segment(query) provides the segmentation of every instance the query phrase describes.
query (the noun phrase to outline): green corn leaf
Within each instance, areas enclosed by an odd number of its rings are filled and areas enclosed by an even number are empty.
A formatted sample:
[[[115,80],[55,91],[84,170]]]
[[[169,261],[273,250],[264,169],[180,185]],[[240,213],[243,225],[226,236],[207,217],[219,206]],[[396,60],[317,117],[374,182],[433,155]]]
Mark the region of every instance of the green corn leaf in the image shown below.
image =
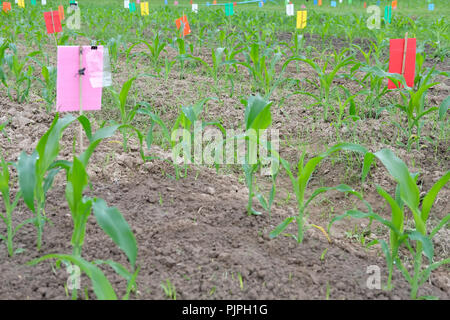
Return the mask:
[[[94,263],[98,265],[99,264],[106,264],[110,266],[116,273],[128,281],[130,281],[133,275],[133,274],[128,271],[123,265],[117,262],[110,260],[95,260]]]
[[[383,149],[375,153],[375,155],[385,166],[389,172],[400,185],[400,192],[402,197],[407,204],[411,209],[418,208],[419,204],[419,190],[414,180],[411,176],[407,167],[404,162],[395,155],[391,150],[387,149]]]
[[[423,285],[424,284],[426,280],[428,280],[432,270],[439,268],[442,265],[446,264],[450,264],[450,258],[447,258],[429,265],[427,268],[420,273],[419,278],[420,279],[419,286]]]
[[[2,169],[0,173],[0,192],[4,195],[9,194],[9,181],[10,179],[8,165],[4,159],[3,155],[1,153],[1,165]]]
[[[161,128],[162,130],[163,136],[170,145],[170,137],[168,128],[160,118],[160,117],[150,111],[150,107],[147,103],[143,102],[139,104],[147,107],[147,109],[139,109],[138,108],[137,113],[144,114],[148,115],[151,118],[152,122],[156,122]]]
[[[263,195],[259,193],[257,193],[256,196],[264,210],[269,210],[269,206]]]
[[[430,211],[438,194],[443,187],[449,182],[450,178],[450,171],[447,171],[433,186],[426,195],[423,200],[422,205],[422,216],[421,216],[423,221],[427,221]]]
[[[26,264],[31,265],[35,265],[40,262],[49,259],[53,259],[64,260],[72,263],[78,266],[90,279],[92,283],[94,292],[99,300],[117,300],[117,297],[111,284],[100,269],[93,264],[87,261],[80,257],[70,255],[60,254],[49,254],[37,259],[31,261]]]
[[[124,127],[130,127],[126,125],[120,126],[122,125],[113,125],[108,127],[104,127],[96,131],[94,135],[92,137],[89,145],[79,158],[81,162],[82,162],[84,166],[87,166],[89,160],[98,144],[104,139],[113,136],[117,129]]]
[[[360,219],[365,218],[371,218],[379,222],[388,227],[392,230],[398,235],[400,235],[400,233],[398,229],[393,225],[393,223],[383,218],[377,214],[373,212],[363,212],[359,210],[348,210],[342,215],[337,216],[332,219],[328,226],[328,232],[333,224],[337,221],[341,220],[348,217]]]
[[[114,207],[108,207],[105,201],[101,199],[95,199],[93,204],[94,214],[98,223],[101,227],[111,238],[126,254],[134,269],[137,255],[137,247],[136,240],[128,224],[118,209]]]
[[[408,231],[407,234],[409,239],[421,242],[423,246],[423,250],[429,261],[433,261],[434,251],[433,244],[430,238],[417,231]]]
[[[403,210],[400,208],[398,204],[384,189],[377,185],[376,188],[377,192],[388,202],[391,208],[392,218],[392,222],[395,227],[396,227],[401,233],[403,229],[404,215]]]
[[[128,95],[128,94],[133,82],[136,78],[137,77],[132,77],[124,83],[121,90],[119,94],[120,110],[122,115],[126,114],[125,113],[125,108]]]
[[[363,197],[360,193],[355,191],[354,189],[349,186],[344,184],[341,184],[335,187],[323,187],[315,189],[311,196],[308,199],[305,203],[304,208],[306,208],[313,199],[320,194],[329,191],[337,191],[346,193],[350,193],[356,196],[360,199],[364,198]]]
[[[272,103],[258,95],[252,96],[245,102],[246,106],[245,113],[245,120],[246,130],[253,129],[257,131],[266,129],[272,122],[272,118],[270,110]]]
[[[91,124],[89,120],[86,116],[82,115],[80,115],[77,119],[82,126],[87,137],[90,142],[92,138],[92,131]]]
[[[76,118],[71,115],[69,115],[61,119],[56,115],[51,127],[44,135],[39,141],[36,149],[39,154],[38,167],[37,175],[43,176],[54,160],[58,155],[60,146],[59,142],[61,138],[63,132]]]
[[[420,101],[427,90],[431,87],[435,85],[439,84],[439,82],[435,82],[430,84],[424,85],[422,85],[416,92],[411,95],[410,108],[412,107],[417,112],[419,112]]]
[[[381,248],[385,256],[386,260],[388,266],[392,264],[393,260],[391,253],[389,249],[389,247],[386,242],[382,239],[378,241],[381,245]]]
[[[270,239],[276,238],[279,234],[285,230],[290,223],[294,221],[295,218],[293,217],[288,217],[272,231],[271,231],[269,235]]]
[[[439,107],[439,120],[442,121],[444,120],[448,110],[450,106],[450,95],[446,97]]]
[[[56,175],[60,170],[62,168],[58,167],[49,170],[47,175],[45,179],[44,180],[44,184],[43,188],[44,194],[45,196],[50,189],[53,184],[54,179]]]
[[[369,152],[367,152],[364,157],[363,167],[362,174],[362,182],[364,182],[370,170],[371,165],[374,161],[375,156],[373,153]]]
[[[431,240],[434,236],[439,230],[450,222],[450,214],[447,214],[439,223],[436,227],[434,227],[429,236]]]
[[[83,192],[86,187],[88,183],[89,177],[86,171],[84,164],[76,157],[74,157],[72,166],[67,174],[66,196],[72,215],[76,215],[83,214],[84,212],[82,204],[83,204]],[[82,211],[78,211],[79,207]]]
[[[391,220],[394,226],[398,229],[400,233],[403,232],[404,222],[404,214],[402,208],[399,207],[398,204],[384,189],[377,185],[376,187],[377,191],[389,204],[391,208],[391,212],[392,216]],[[392,247],[398,242],[398,238],[394,231],[391,230],[390,235],[390,239],[391,247]]]
[[[35,203],[34,205],[36,178],[36,168],[37,160],[39,157],[37,151],[34,151],[32,155],[28,155],[23,151],[20,155],[18,161],[18,167],[19,185],[22,192],[23,198],[25,203],[30,210],[35,211]]]

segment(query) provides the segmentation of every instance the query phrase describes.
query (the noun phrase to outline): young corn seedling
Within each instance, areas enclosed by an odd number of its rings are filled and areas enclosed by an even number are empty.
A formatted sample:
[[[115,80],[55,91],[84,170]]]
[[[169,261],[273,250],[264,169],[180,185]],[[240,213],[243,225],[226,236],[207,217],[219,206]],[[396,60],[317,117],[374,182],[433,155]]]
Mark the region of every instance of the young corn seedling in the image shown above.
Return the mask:
[[[135,105],[132,109],[127,109],[127,101],[131,87],[133,83],[137,77],[132,77],[125,82],[122,87],[120,93],[117,93],[114,89],[108,88],[109,91],[112,95],[115,103],[118,107],[120,112],[121,119],[121,123],[120,130],[122,134],[123,140],[123,148],[125,152],[128,150],[128,142],[131,136],[130,131],[136,133],[141,145],[143,141],[143,137],[140,131],[131,124],[136,114],[139,105]],[[141,155],[143,155],[141,149]]]
[[[184,74],[186,61],[189,60],[189,55],[187,54],[186,47],[186,41],[182,38],[173,38],[172,42],[173,43],[169,45],[174,48],[178,48],[178,54],[175,59],[178,59],[180,66],[180,79],[184,79]]]
[[[439,107],[431,107],[426,110],[426,94],[428,89],[440,83],[436,82],[429,83],[434,73],[435,66],[428,73],[424,79],[418,82],[418,89],[410,88],[407,86],[403,77],[402,76],[401,82],[404,88],[399,90],[403,101],[402,105],[400,103],[393,105],[402,111],[407,117],[408,125],[405,131],[408,138],[407,148],[410,152],[413,141],[417,141],[417,148],[419,148],[419,143],[423,121],[419,121],[426,115],[435,111],[439,111]],[[416,136],[413,135],[413,128],[416,128]],[[399,128],[403,128],[400,124]]]
[[[2,38],[0,38],[0,81],[6,88],[8,87],[7,80],[7,76],[6,72],[3,68],[4,60],[5,53],[9,46],[9,43]]]
[[[42,68],[41,73],[43,80],[39,79],[43,86],[42,93],[42,97],[46,103],[46,109],[48,113],[50,113],[55,103],[56,93],[56,81],[57,71],[55,67],[51,66],[47,66],[43,65]]]
[[[200,62],[205,67],[207,71],[212,77],[214,81],[214,90],[219,93],[218,85],[219,77],[219,73],[222,66],[229,65],[235,65],[239,61],[231,59],[229,61],[226,57],[226,48],[222,48],[218,47],[220,48],[211,49],[212,63],[212,67],[210,67],[208,63],[199,57],[195,57],[191,55],[187,55],[192,60]],[[223,59],[225,55],[225,60]]]
[[[67,184],[65,193],[73,221],[74,226],[71,243],[73,248],[71,255],[59,254],[50,254],[34,260],[28,263],[34,265],[44,260],[53,258],[73,263],[88,275],[92,282],[94,291],[99,299],[117,299],[116,295],[111,285],[102,272],[96,265],[107,264],[120,275],[128,281],[127,291],[124,298],[128,298],[130,292],[135,286],[135,281],[139,268],[135,268],[137,253],[137,246],[135,238],[128,224],[118,209],[113,207],[108,207],[104,199],[85,197],[83,193],[89,183],[89,177],[86,171],[87,164],[95,149],[102,140],[113,135],[120,126],[114,126],[101,128],[92,136],[89,129],[88,136],[90,143],[87,149],[78,157],[74,157],[72,162],[60,161],[56,165],[66,170]],[[98,224],[103,230],[126,255],[133,269],[131,272],[121,264],[110,260],[98,260],[93,263],[87,261],[82,258],[82,249],[84,242],[87,221],[92,210]],[[75,287],[72,293],[72,298],[77,300],[77,291]],[[90,123],[85,126],[90,129]]]
[[[172,128],[171,136],[171,140],[173,156],[175,163],[181,148],[183,152],[183,159],[185,172],[184,176],[186,176],[189,163],[195,163],[197,159],[192,155],[191,148],[193,141],[195,144],[195,136],[202,133],[204,128],[209,125],[213,125],[219,128],[224,134],[225,130],[219,122],[206,122],[201,120],[200,116],[206,103],[211,100],[218,100],[210,97],[204,99],[193,105],[181,107],[181,111]],[[182,140],[180,144],[176,144],[180,129],[182,132]],[[202,132],[196,132],[196,130],[200,130]]]
[[[138,109],[136,113],[146,115],[150,117],[150,126],[147,133],[146,138],[147,149],[150,150],[154,139],[154,129],[156,124],[159,125],[162,131],[162,138],[172,150],[175,146],[175,141],[172,141],[171,136],[169,133],[169,129],[166,125],[158,115],[154,113],[151,107],[148,103],[144,102],[140,102],[139,104],[142,108]],[[180,168],[176,162],[165,159],[155,156],[145,156],[143,161],[150,161],[156,159],[168,162],[169,163],[174,166],[175,174],[175,179],[177,180],[181,177]]]
[[[333,81],[339,71],[345,67],[350,65],[354,65],[351,70],[351,74],[353,74],[359,66],[354,60],[353,56],[346,57],[345,54],[350,49],[345,49],[338,53],[334,52],[334,61],[330,71],[327,70],[331,60],[327,58],[327,59],[322,67],[312,59],[301,58],[298,60],[303,61],[312,67],[318,77],[319,83],[317,84],[313,82],[307,81],[311,83],[319,90],[319,94],[309,93],[311,92],[299,91],[292,93],[295,94],[299,94],[308,95],[317,101],[310,105],[310,107],[318,105],[323,107],[323,117],[324,121],[328,121],[328,111],[330,103],[330,95],[332,88]]]
[[[238,63],[248,68],[250,74],[252,75],[256,88],[264,92],[266,98],[270,97],[271,94],[277,85],[276,80],[277,71],[275,67],[277,63],[281,60],[282,56],[281,52],[274,53],[274,50],[267,48],[263,50],[262,46],[258,43],[253,43],[250,47],[248,51],[244,51],[244,55],[247,61]]]
[[[155,124],[159,125],[162,131],[163,140],[169,145],[173,153],[173,159],[170,163],[174,165],[175,173],[175,177],[177,180],[182,177],[179,164],[176,160],[181,150],[183,151],[183,159],[185,172],[184,176],[186,175],[188,166],[186,164],[194,162],[191,150],[192,144],[195,138],[195,130],[202,130],[209,125],[217,126],[224,133],[224,129],[220,123],[216,122],[206,122],[201,120],[200,115],[202,112],[205,104],[210,100],[217,100],[214,98],[206,98],[193,105],[189,106],[182,106],[180,114],[177,118],[169,134],[169,126],[164,123],[158,115],[154,112],[149,104],[145,102],[141,102],[137,105],[144,107],[137,110],[137,113],[146,115],[150,117],[150,126],[147,133],[146,142],[148,150],[150,150],[154,137],[154,133],[153,133]],[[166,159],[161,159],[157,157],[151,156],[144,159],[148,160],[157,159],[167,161]],[[180,144],[177,144],[179,132],[178,130],[182,131]],[[201,122],[201,126],[195,126],[195,124]]]
[[[5,54],[5,60],[13,77],[14,83],[13,87],[8,86],[8,95],[12,101],[12,93],[11,89],[13,88],[15,92],[16,96],[16,101],[20,103],[25,101],[28,97],[30,88],[31,86],[32,76],[34,69],[32,66],[25,67],[29,57],[28,55],[23,62],[19,60],[17,53],[15,54]]]
[[[124,42],[123,37],[122,35],[118,35],[117,37],[113,37],[109,39],[106,45],[107,45],[109,54],[110,55],[112,71],[115,72],[117,71],[117,64],[121,47],[124,46]]]
[[[263,140],[263,136],[266,129],[270,126],[272,121],[271,110],[272,103],[258,95],[255,96],[251,96],[246,100],[241,100],[242,104],[246,106],[245,113],[245,126],[246,132],[242,135],[238,135],[231,138],[236,140],[244,139],[245,149],[244,159],[239,159],[238,163],[242,163],[242,168],[244,172],[246,184],[248,189],[248,194],[247,215],[261,215],[261,213],[253,209],[253,197],[256,196],[265,210],[270,212],[275,194],[275,184],[278,171],[278,160],[273,151],[269,142]],[[254,176],[262,165],[261,152],[259,159],[257,156],[257,150],[258,146],[266,148],[271,154],[270,159],[276,163],[271,169],[272,187],[267,200],[259,193],[255,191],[255,180]]]
[[[12,257],[15,253],[13,243],[13,238],[20,228],[27,224],[33,222],[30,218],[20,224],[15,228],[13,227],[12,214],[18,203],[21,197],[21,193],[19,189],[12,201],[11,196],[11,186],[12,181],[10,179],[9,166],[10,164],[5,161],[2,154],[1,156],[0,186],[0,191],[2,196],[5,210],[5,212],[0,212],[0,216],[1,220],[5,223],[6,227],[6,234],[4,235],[0,234],[0,240],[4,241],[6,244],[9,256]]]
[[[387,78],[400,79],[398,74],[394,74],[388,73],[383,70],[378,66],[371,66],[365,65],[360,68],[361,71],[366,72],[366,74],[360,83],[366,88],[369,87],[365,92],[367,94],[363,104],[365,107],[365,116],[377,118],[383,109],[380,102],[381,100],[389,91],[386,85],[385,80]]]
[[[39,95],[43,98],[46,103],[46,109],[47,113],[51,112],[55,104],[56,92],[56,82],[57,72],[56,67],[51,66],[48,55],[44,53],[43,56],[43,62],[35,57],[43,53],[40,51],[36,51],[29,55],[30,59],[34,61],[41,69],[41,73],[42,79],[38,77],[33,77],[42,85],[42,89]]]
[[[245,128],[246,132],[245,136],[246,148],[245,160],[242,168],[244,171],[248,192],[247,215],[260,215],[261,213],[253,209],[253,197],[256,196],[265,210],[270,211],[275,195],[275,183],[278,172],[278,167],[274,170],[271,171],[272,183],[272,187],[267,202],[261,194],[254,191],[254,176],[261,167],[261,158],[256,158],[256,147],[262,145],[268,149],[272,154],[272,149],[267,141],[263,141],[261,137],[266,129],[272,124],[272,115],[270,109],[273,103],[269,101],[257,95],[258,96],[251,96],[246,100],[241,101],[244,106],[245,104]],[[278,160],[272,156],[272,161]]]
[[[165,68],[164,71],[165,71],[164,75],[164,79],[165,83],[167,83],[170,72],[171,71],[173,66],[176,62],[177,61],[169,61],[169,60],[166,56],[164,62],[166,63],[164,64]]]
[[[126,54],[128,59],[129,56],[130,58],[130,53],[133,48],[138,45],[143,44],[146,46],[149,52],[145,52],[146,55],[148,55],[152,62],[154,70],[159,74],[160,70],[159,61],[160,56],[163,51],[165,51],[165,46],[168,44],[164,42],[161,42],[159,33],[155,33],[152,43],[152,44],[144,40],[141,40],[135,43],[129,47]]]
[[[176,300],[177,295],[175,286],[171,283],[170,279],[166,279],[166,284],[162,283],[161,282],[161,287],[163,290],[167,298],[168,298],[172,300]]]
[[[362,177],[365,178],[370,167],[370,162],[365,159],[370,159],[367,155],[369,154],[367,149],[357,144],[341,143],[333,146],[323,153],[311,159],[304,165],[306,153],[304,149],[297,165],[297,176],[294,176],[294,171],[286,160],[280,158],[281,165],[284,167],[292,183],[293,189],[296,196],[298,210],[298,214],[292,217],[288,217],[269,234],[270,238],[274,238],[281,234],[288,226],[291,223],[295,221],[297,224],[297,234],[285,234],[293,238],[299,243],[303,242],[305,227],[305,223],[307,219],[307,208],[313,199],[322,193],[333,190],[354,194],[355,192],[352,188],[347,185],[343,184],[333,187],[323,187],[315,189],[310,196],[306,199],[306,192],[308,184],[314,171],[319,163],[324,159],[336,152],[342,150],[358,152],[365,155]],[[330,242],[328,236],[322,227],[311,225],[322,231],[327,237]]]
[[[18,172],[20,189],[25,203],[35,216],[34,224],[37,229],[37,247],[39,251],[42,244],[42,235],[45,222],[47,219],[45,213],[46,194],[51,187],[53,183],[54,178],[60,169],[53,167],[55,160],[58,155],[60,146],[60,141],[63,132],[76,118],[71,115],[66,116],[65,118],[60,119],[57,113],[50,128],[41,138],[38,143],[36,148],[30,156],[23,151],[20,155],[18,161]],[[87,118],[81,115],[78,120],[85,128]]]
[[[381,248],[385,256],[389,272],[387,285],[387,289],[391,289],[394,266],[398,268],[411,287],[411,298],[416,300],[419,287],[428,280],[432,271],[442,265],[450,263],[450,258],[446,258],[437,262],[434,261],[433,239],[439,230],[449,224],[450,214],[447,214],[430,232],[427,226],[431,211],[439,192],[450,181],[450,171],[446,172],[421,199],[419,187],[416,182],[418,175],[410,173],[405,163],[389,149],[383,149],[369,156],[368,164],[375,158],[379,159],[397,183],[394,198],[381,187],[377,185],[377,191],[389,205],[392,217],[388,221],[373,211],[371,206],[360,193],[356,195],[364,202],[369,212],[363,212],[359,210],[349,210],[344,214],[334,218],[330,223],[328,229],[335,222],[346,217],[358,218],[368,218],[376,220],[390,229],[389,245],[382,239],[372,242],[381,244]],[[414,229],[405,230],[406,207],[412,212],[414,223]],[[407,249],[405,256],[401,254],[400,249],[404,243]],[[413,261],[412,270],[407,270],[406,261]],[[429,265],[423,265],[423,255],[427,257]],[[411,245],[410,241],[415,242],[415,247]],[[406,256],[409,252],[410,257]]]

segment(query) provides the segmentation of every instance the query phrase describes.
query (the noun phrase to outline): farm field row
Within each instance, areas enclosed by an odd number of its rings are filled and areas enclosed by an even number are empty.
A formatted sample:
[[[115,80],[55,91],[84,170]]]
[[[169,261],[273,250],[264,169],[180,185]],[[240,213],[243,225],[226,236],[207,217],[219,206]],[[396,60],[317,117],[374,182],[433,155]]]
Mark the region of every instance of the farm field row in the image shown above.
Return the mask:
[[[429,12],[427,0],[399,1],[389,24],[381,15],[380,28],[369,29],[364,1],[338,2],[335,9],[325,0],[320,7],[309,1],[293,1],[296,10],[307,11],[306,27],[297,29],[297,16],[287,16],[285,2],[268,1],[261,7],[256,3],[234,5],[233,15],[226,15],[224,5],[210,6],[200,0],[198,13],[193,13],[189,1],[165,5],[163,1],[150,1],[148,16],[124,8],[122,0],[78,0],[79,28],[71,28],[69,1],[47,0],[46,6],[26,4],[24,9],[12,3],[12,10],[0,13],[0,150],[2,158],[0,169],[0,284],[0,299],[405,299],[428,298],[449,299],[450,139],[448,112],[450,101],[450,46],[448,17],[450,10],[445,0],[434,0],[435,10]],[[48,34],[43,14],[61,5],[66,9],[60,32]],[[64,47],[76,53],[73,65],[62,61]],[[395,54],[402,72],[390,72]],[[95,110],[78,112],[80,101]],[[380,1],[381,14],[392,1]],[[392,39],[398,39],[400,52],[394,52]],[[242,150],[227,149],[228,144],[244,146]],[[94,79],[93,67],[101,69],[101,75]],[[87,52],[85,70],[79,59]],[[181,34],[188,20],[190,34]],[[99,56],[94,67],[87,59]],[[62,70],[71,70],[62,81]]]

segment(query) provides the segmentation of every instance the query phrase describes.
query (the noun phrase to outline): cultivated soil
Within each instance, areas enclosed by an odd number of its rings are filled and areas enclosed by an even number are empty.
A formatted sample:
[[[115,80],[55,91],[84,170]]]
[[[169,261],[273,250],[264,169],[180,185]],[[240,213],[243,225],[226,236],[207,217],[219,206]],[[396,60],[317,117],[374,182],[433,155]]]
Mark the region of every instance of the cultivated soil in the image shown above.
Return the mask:
[[[141,269],[137,279],[137,292],[131,294],[130,299],[166,299],[160,284],[169,279],[176,289],[178,299],[327,299],[409,299],[409,286],[397,271],[394,275],[394,289],[390,291],[367,288],[367,266],[376,265],[380,267],[382,284],[386,284],[387,272],[385,260],[378,244],[366,249],[357,238],[357,233],[366,232],[366,243],[374,239],[387,239],[388,230],[374,223],[369,234],[366,220],[342,220],[333,225],[330,234],[331,244],[318,228],[308,228],[303,244],[297,244],[294,239],[282,236],[270,240],[268,235],[284,218],[297,214],[296,202],[288,176],[283,173],[278,177],[275,202],[270,215],[254,201],[255,208],[264,212],[262,216],[246,216],[247,191],[239,166],[222,167],[219,171],[202,166],[191,166],[186,177],[175,181],[173,166],[160,159],[145,163],[140,159],[136,138],[131,139],[129,152],[124,152],[121,144],[122,138],[119,133],[100,144],[88,166],[92,187],[85,194],[101,198],[121,211],[134,232],[139,247],[137,263]],[[304,108],[313,101],[306,96],[296,95],[282,101],[294,89],[288,87],[277,90],[272,97],[273,128],[280,129],[280,154],[293,164],[299,159],[301,147],[305,145],[309,158],[342,141],[361,143],[373,152],[389,147],[414,171],[420,172],[419,183],[422,191],[427,191],[449,168],[449,131],[447,122],[442,130],[431,121],[427,121],[421,133],[431,139],[421,141],[419,151],[415,147],[409,152],[397,142],[406,142],[392,120],[407,122],[399,115],[383,111],[378,118],[368,118],[349,125],[336,126],[332,115],[329,123],[321,119],[321,110]],[[64,267],[58,270],[50,260],[31,267],[25,264],[30,260],[51,253],[71,253],[72,220],[65,196],[65,176],[59,173],[49,193],[45,212],[52,224],[46,224],[41,252],[36,251],[36,231],[30,224],[21,229],[15,239],[15,247],[24,251],[8,258],[5,244],[0,242],[0,299],[69,299],[64,288],[68,275]],[[216,96],[212,88],[212,80],[200,69],[191,67],[181,80],[176,65],[166,84],[162,78],[140,78],[134,83],[130,100],[147,101],[166,123],[173,123],[179,113],[179,106],[191,104],[205,97]],[[27,104],[18,104],[9,100],[5,91],[0,91],[1,122],[11,119],[0,139],[2,153],[8,161],[15,161],[22,150],[30,153],[53,120],[53,114],[47,114],[38,96],[32,93]],[[374,167],[365,183],[360,182],[361,160],[357,154],[339,153],[319,165],[310,182],[308,195],[318,186],[335,186],[343,182],[358,190],[362,190],[375,211],[388,218],[389,210],[375,190],[376,183],[393,194],[395,184],[381,163]],[[244,108],[239,100],[250,92],[250,80],[244,70],[231,98],[224,88],[219,95],[220,101],[209,101],[203,115],[205,120],[220,120],[225,128],[239,128],[243,122]],[[85,260],[112,259],[128,266],[126,257],[90,216],[82,255]],[[355,206],[364,209],[361,203],[341,193],[332,192],[316,199],[309,208],[308,223],[326,227],[332,218]],[[443,299],[450,299],[450,275],[448,267],[441,267],[432,272],[430,279],[419,291],[419,295],[431,295]],[[449,186],[442,190],[432,211],[429,225],[433,226],[450,212]],[[449,93],[449,78],[439,77],[441,83],[430,90],[427,98],[430,106],[438,106]],[[450,233],[448,227],[442,229],[434,239],[436,261],[448,257]],[[64,133],[60,158],[70,160],[73,148],[72,139],[79,134],[75,123]],[[301,80],[305,78],[315,79],[314,73],[306,64],[300,63],[298,73],[294,63],[286,71],[286,77]],[[130,67],[121,59],[113,76],[116,89],[130,76]],[[119,295],[125,294],[126,282],[107,267],[101,267]],[[110,107],[88,115],[93,119],[118,119],[118,111]],[[14,213],[14,226],[32,216],[22,200]],[[156,145],[145,153],[169,159],[171,153]],[[258,187],[266,193],[270,186],[270,178],[258,177]],[[335,84],[342,84],[352,91],[359,88],[357,84],[344,79],[336,79]],[[89,279],[82,275],[81,285],[94,298]],[[428,66],[437,63],[440,71],[450,71],[447,63],[427,60]],[[144,130],[148,124],[148,118],[137,116],[136,125]],[[111,94],[104,90],[104,106],[111,98]],[[164,55],[172,58],[177,54],[169,48]],[[209,49],[200,54],[209,62]],[[307,91],[314,92],[315,88],[305,83]],[[0,223],[0,233],[5,234],[5,226]],[[390,93],[387,98],[396,99],[395,93]],[[293,224],[287,232],[296,233]],[[150,65],[145,57],[141,65]],[[318,41],[310,38],[311,45]],[[221,87],[228,88],[224,80]]]

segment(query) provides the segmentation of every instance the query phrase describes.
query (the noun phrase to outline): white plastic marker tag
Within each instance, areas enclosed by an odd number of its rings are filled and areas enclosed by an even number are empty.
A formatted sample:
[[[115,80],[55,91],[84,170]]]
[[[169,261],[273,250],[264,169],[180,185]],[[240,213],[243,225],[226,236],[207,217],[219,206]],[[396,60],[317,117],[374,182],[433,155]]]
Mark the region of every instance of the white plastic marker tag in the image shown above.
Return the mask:
[[[198,4],[192,4],[192,12],[197,13],[198,13]]]
[[[124,0],[124,7],[125,9],[129,9],[129,0]]]
[[[294,14],[294,4],[287,4],[286,7],[286,12],[287,16],[293,16]]]
[[[15,4],[18,4],[18,0],[15,0]]]
[[[41,4],[44,5],[46,5],[46,0],[41,0]]]
[[[96,50],[91,50],[87,52],[87,56],[86,60],[87,64],[87,68],[91,71],[90,72],[89,80],[92,87],[95,88],[107,87],[112,85],[112,81],[110,61],[108,48],[103,47],[103,52]]]
[[[339,0],[339,3],[342,3],[343,1],[344,0]]]

